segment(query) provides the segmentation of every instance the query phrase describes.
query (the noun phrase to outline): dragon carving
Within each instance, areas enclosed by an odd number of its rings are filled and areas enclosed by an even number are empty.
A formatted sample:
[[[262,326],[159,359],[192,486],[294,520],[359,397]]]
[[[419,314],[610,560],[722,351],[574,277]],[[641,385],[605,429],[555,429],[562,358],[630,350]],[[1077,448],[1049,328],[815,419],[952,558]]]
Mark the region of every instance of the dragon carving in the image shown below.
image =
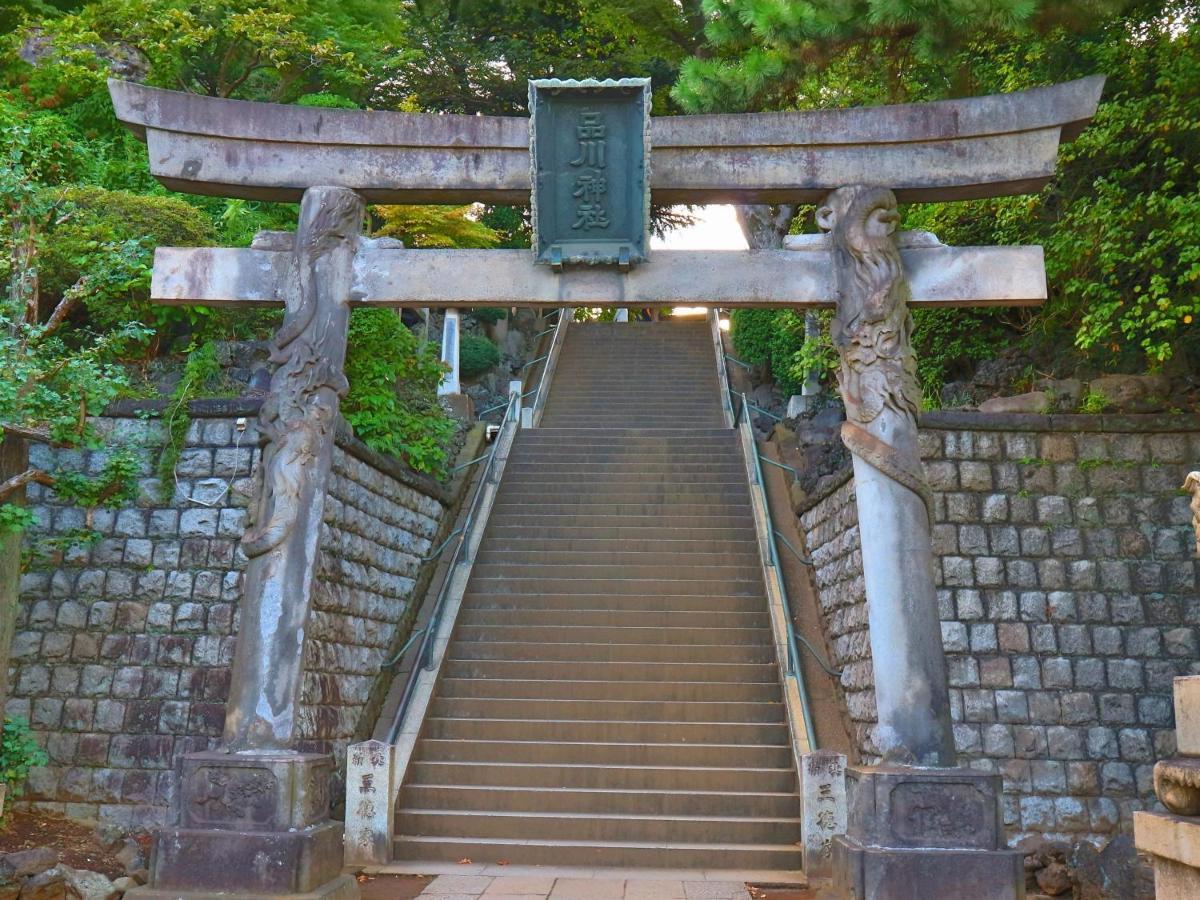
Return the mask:
[[[328,339],[334,339],[327,316],[319,315],[318,279],[321,259],[347,242],[356,240],[362,215],[362,200],[345,191],[333,191],[310,198],[319,205],[310,218],[300,217],[311,224],[297,233],[294,253],[298,290],[288,300],[285,320],[270,345],[270,360],[278,366],[271,380],[270,392],[259,414],[259,430],[266,440],[257,506],[242,540],[243,551],[251,558],[262,555],[281,545],[288,537],[300,515],[304,488],[320,447],[332,429],[337,410],[337,402],[349,388],[341,368],[332,363],[325,347]]]
[[[932,496],[915,452],[891,444],[877,433],[887,429],[870,428],[887,410],[915,429],[920,393],[912,341],[913,322],[907,304],[910,294],[894,232],[899,218],[894,193],[883,187],[853,186],[834,190],[817,211],[817,225],[831,233],[838,284],[837,310],[830,332],[840,357],[839,381],[848,419],[842,426],[842,438],[851,451],[922,498],[932,524]]]

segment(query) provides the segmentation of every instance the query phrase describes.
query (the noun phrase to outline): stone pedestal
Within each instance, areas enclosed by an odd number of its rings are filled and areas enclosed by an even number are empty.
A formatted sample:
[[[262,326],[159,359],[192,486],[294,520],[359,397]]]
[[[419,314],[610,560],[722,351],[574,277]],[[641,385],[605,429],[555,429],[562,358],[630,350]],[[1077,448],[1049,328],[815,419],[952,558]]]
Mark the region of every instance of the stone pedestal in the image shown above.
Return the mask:
[[[1011,900],[1024,899],[1023,854],[1006,849],[1000,803],[1001,777],[968,769],[931,769],[896,766],[850,767],[847,771],[848,822],[847,834],[833,839],[833,896],[846,900]]]
[[[1134,813],[1135,842],[1138,850],[1151,856],[1154,870],[1156,900],[1193,900],[1200,897],[1200,819],[1164,813],[1140,811]]]
[[[1155,794],[1169,812],[1162,813],[1139,811],[1134,813],[1134,836],[1137,849],[1151,856],[1154,867],[1156,900],[1193,900],[1200,897],[1200,676],[1185,676],[1174,679],[1174,700],[1178,757],[1157,761],[1154,771]]]
[[[165,900],[169,898],[199,899],[219,895],[230,900],[280,896],[321,898],[325,900],[354,900],[360,895],[354,877],[342,874],[342,825],[329,819],[329,787],[333,761],[329,756],[286,752],[233,754],[212,751],[187,755],[183,761],[178,824],[157,830],[150,868],[150,885],[127,893],[134,900]]]

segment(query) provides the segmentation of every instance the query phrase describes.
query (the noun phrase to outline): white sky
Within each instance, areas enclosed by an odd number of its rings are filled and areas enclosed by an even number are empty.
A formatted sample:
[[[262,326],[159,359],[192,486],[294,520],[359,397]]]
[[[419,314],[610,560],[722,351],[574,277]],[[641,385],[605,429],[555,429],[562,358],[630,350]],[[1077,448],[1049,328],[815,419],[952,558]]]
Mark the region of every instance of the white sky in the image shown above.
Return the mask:
[[[671,231],[662,239],[651,236],[651,249],[726,250],[745,250],[748,246],[737,222],[734,207],[730,205],[712,205],[694,208],[691,214],[697,221],[691,226]]]

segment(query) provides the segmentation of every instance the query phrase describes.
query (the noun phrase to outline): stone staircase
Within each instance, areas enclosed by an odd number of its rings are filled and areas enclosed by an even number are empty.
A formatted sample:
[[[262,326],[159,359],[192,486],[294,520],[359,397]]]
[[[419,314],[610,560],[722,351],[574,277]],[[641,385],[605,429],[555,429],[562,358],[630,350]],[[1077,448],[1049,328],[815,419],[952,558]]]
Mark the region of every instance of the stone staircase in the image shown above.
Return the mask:
[[[394,856],[399,860],[570,866],[798,870],[801,864],[798,793],[755,539],[748,489],[736,433],[724,427],[709,327],[697,321],[574,325],[568,332],[541,427],[518,434],[472,574],[442,673],[400,795]]]

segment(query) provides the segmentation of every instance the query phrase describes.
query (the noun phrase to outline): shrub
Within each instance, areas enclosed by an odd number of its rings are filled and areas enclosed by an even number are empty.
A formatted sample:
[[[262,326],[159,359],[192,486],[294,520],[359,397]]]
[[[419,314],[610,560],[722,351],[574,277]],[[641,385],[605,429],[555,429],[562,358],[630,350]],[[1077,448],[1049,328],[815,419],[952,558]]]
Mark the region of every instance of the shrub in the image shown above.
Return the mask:
[[[450,442],[456,427],[439,405],[436,392],[444,372],[435,344],[420,345],[395,312],[385,309],[355,309],[351,315],[348,353],[345,369],[350,385],[349,392],[341,406],[342,414],[360,439],[374,450],[402,458],[415,470],[440,476],[444,474]]]
[[[465,335],[461,338],[460,347],[460,372],[463,378],[471,378],[484,374],[494,367],[499,363],[500,355],[497,346],[491,341],[485,337],[473,335]]]
[[[506,310],[501,308],[480,308],[472,310],[471,314],[480,323],[494,324],[506,318],[508,314]]]
[[[10,787],[10,797],[19,796],[30,769],[35,766],[44,765],[48,762],[48,757],[34,739],[26,722],[22,719],[9,717],[4,720],[3,730],[0,736],[0,782]]]

